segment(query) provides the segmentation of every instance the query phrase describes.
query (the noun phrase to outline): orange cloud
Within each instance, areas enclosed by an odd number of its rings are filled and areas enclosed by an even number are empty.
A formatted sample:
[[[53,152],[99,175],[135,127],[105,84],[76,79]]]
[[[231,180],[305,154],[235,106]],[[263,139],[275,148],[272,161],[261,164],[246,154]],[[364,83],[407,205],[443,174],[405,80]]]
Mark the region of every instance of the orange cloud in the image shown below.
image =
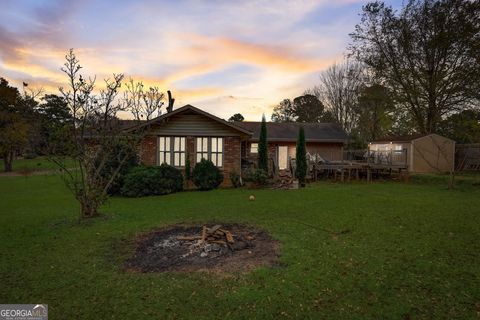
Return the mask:
[[[141,81],[147,86],[158,86],[163,92],[171,88],[177,100],[177,106],[188,103],[214,102],[224,105],[223,109],[228,110],[242,106],[250,108],[247,114],[251,117],[262,108],[268,112],[272,104],[277,102],[282,98],[301,93],[302,88],[299,82],[304,75],[321,70],[330,64],[336,57],[322,59],[305,57],[294,50],[283,47],[258,44],[225,37],[208,37],[196,34],[175,35],[175,45],[166,44],[157,50],[143,49],[124,49],[115,47],[89,48],[74,49],[84,68],[82,72],[84,76],[97,75],[98,89],[103,85],[102,79],[114,73],[136,71],[131,77],[136,81]],[[66,76],[60,71],[66,51],[47,46],[27,48],[11,41],[8,56],[0,57],[0,71],[4,70],[15,75],[16,82],[25,81],[50,93],[58,93],[58,87],[66,85]],[[186,88],[178,86],[181,80],[218,71],[239,63],[253,65],[259,68],[257,80],[232,87],[205,86],[200,88]],[[235,103],[230,99],[212,100],[229,95],[248,97],[253,95],[262,99],[256,102],[240,99]],[[158,75],[153,75],[148,66],[158,68]],[[161,72],[164,66],[171,71]],[[290,84],[289,90],[281,89]]]
[[[188,44],[186,48],[181,52],[177,53],[177,57],[189,61],[200,61],[202,65],[212,68],[216,68],[234,63],[238,63],[253,64],[262,67],[280,69],[289,72],[308,72],[320,69],[325,66],[324,60],[304,57],[290,49],[283,47],[263,45],[236,40],[231,38],[219,37],[207,37],[196,34],[183,34],[177,36]]]
[[[210,54],[214,53],[216,58],[227,57],[226,61],[249,63],[261,66],[279,68],[287,71],[302,72],[316,70],[319,66],[319,61],[311,59],[303,58],[291,52],[285,48],[267,46],[243,42],[237,40],[226,38],[218,38],[210,40]]]

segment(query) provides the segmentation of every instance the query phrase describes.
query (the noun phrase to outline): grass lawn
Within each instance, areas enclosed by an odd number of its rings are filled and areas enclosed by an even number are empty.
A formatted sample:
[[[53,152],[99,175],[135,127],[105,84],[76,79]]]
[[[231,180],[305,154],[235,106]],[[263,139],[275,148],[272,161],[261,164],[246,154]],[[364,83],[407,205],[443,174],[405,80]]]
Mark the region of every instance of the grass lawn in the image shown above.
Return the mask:
[[[59,169],[57,165],[45,157],[44,156],[40,156],[33,159],[15,159],[12,166],[13,172],[24,172],[26,173],[34,171],[54,170]],[[74,162],[69,159],[63,161],[67,167],[74,167]],[[0,173],[4,171],[4,163],[3,159],[0,159]]]
[[[450,191],[440,184],[404,184],[393,182],[339,184],[321,183],[302,190],[219,190],[208,192],[186,192],[167,196],[136,199],[113,198],[103,209],[109,216],[82,224],[75,223],[78,207],[57,175],[0,178],[0,303],[48,303],[51,319],[162,319],[166,318],[253,319],[305,318],[318,319],[478,319],[480,315],[480,186]],[[213,221],[249,223],[265,229],[281,242],[281,265],[273,268],[262,268],[248,274],[221,275],[198,273],[133,274],[122,271],[121,265],[133,245],[131,240],[135,235],[164,225],[182,222],[199,223]],[[335,236],[316,227],[337,231],[348,229],[352,232]],[[256,201],[247,201],[250,194],[256,195]]]

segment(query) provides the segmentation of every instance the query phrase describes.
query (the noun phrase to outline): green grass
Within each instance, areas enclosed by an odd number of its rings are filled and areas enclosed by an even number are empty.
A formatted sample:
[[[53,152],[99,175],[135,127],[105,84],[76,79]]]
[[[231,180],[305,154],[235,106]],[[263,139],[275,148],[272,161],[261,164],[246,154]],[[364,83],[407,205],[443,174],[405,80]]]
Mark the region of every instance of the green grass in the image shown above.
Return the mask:
[[[50,161],[47,157],[41,156],[32,159],[14,159],[12,166],[13,172],[25,172],[40,171],[55,170],[59,168],[54,162]],[[67,159],[63,161],[67,168],[74,167],[74,163],[72,159]],[[4,163],[3,159],[0,159],[0,173],[4,171]]]
[[[386,183],[318,184],[302,190],[219,190],[208,192],[186,192],[167,196],[136,199],[113,198],[103,209],[107,216],[81,224],[76,223],[78,206],[57,176],[0,177],[0,303],[48,303],[51,319],[207,319],[277,319],[282,318],[339,319],[477,319],[480,312],[480,187],[449,191],[442,185]],[[136,234],[169,224],[182,222],[199,223],[212,221],[239,222],[249,223],[265,229],[281,242],[281,265],[273,268],[262,268],[250,273],[227,276],[199,273],[132,274],[122,271],[121,265],[132,246],[132,239]],[[337,231],[349,229],[350,233],[334,236],[315,227]],[[247,201],[250,194],[256,195],[256,201]]]
[[[431,185],[448,186],[451,179],[451,176],[448,174],[415,174],[410,178],[413,183]],[[480,185],[480,174],[476,173],[462,173],[454,175],[454,188],[467,189],[477,189]]]

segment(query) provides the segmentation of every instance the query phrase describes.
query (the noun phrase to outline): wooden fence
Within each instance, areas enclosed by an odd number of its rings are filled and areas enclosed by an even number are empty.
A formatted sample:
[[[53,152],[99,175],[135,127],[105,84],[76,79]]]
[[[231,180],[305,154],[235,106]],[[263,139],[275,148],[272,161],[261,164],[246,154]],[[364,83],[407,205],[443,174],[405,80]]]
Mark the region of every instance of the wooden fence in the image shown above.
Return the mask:
[[[456,171],[480,171],[480,142],[475,144],[457,144],[456,147],[455,157]]]

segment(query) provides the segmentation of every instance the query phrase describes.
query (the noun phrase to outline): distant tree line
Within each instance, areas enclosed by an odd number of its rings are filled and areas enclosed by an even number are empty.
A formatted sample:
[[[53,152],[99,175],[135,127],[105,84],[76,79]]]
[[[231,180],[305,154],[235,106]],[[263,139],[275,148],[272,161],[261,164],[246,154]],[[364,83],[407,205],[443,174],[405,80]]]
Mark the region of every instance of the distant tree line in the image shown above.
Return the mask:
[[[115,74],[110,78],[104,79],[102,88],[98,89],[95,77],[84,77],[80,72],[82,68],[72,48],[65,56],[65,63],[61,69],[66,77],[66,87],[59,87],[60,95],[46,94],[42,96],[42,92],[29,89],[28,84],[24,82],[22,91],[11,85],[4,78],[0,78],[0,156],[5,164],[5,171],[11,171],[13,161],[18,154],[24,157],[34,157],[38,155],[45,155],[58,166],[64,181],[80,205],[81,217],[93,217],[99,214],[98,209],[104,204],[112,190],[118,187],[119,178],[129,166],[137,163],[137,148],[146,131],[143,126],[135,126],[160,114],[163,106],[164,94],[156,87],[144,88],[143,83],[131,80],[124,82],[124,74]],[[118,116],[121,111],[131,113],[134,119],[127,123],[128,129]],[[169,109],[173,108],[173,99],[170,95]],[[125,89],[120,91],[123,83]]]
[[[60,144],[56,144],[57,149],[51,150],[49,141],[61,139],[65,135],[64,129],[70,122],[72,116],[63,97],[52,94],[46,94],[40,97],[41,91],[34,92],[33,90],[28,89],[28,83],[23,83],[22,93],[18,88],[11,86],[6,79],[0,77],[0,155],[3,159],[5,166],[5,171],[12,171],[12,162],[17,154],[21,154],[25,157],[34,157],[38,155],[54,152],[65,153],[66,149],[58,150]]]
[[[342,126],[350,136],[354,148],[383,136],[416,133],[439,133],[460,142],[480,142],[480,1],[446,0],[410,0],[398,11],[378,0],[363,7],[360,21],[350,35],[351,41],[344,61],[334,64],[321,73],[317,85],[306,90],[303,95],[292,100],[284,99],[273,109],[272,122],[335,122]]]

